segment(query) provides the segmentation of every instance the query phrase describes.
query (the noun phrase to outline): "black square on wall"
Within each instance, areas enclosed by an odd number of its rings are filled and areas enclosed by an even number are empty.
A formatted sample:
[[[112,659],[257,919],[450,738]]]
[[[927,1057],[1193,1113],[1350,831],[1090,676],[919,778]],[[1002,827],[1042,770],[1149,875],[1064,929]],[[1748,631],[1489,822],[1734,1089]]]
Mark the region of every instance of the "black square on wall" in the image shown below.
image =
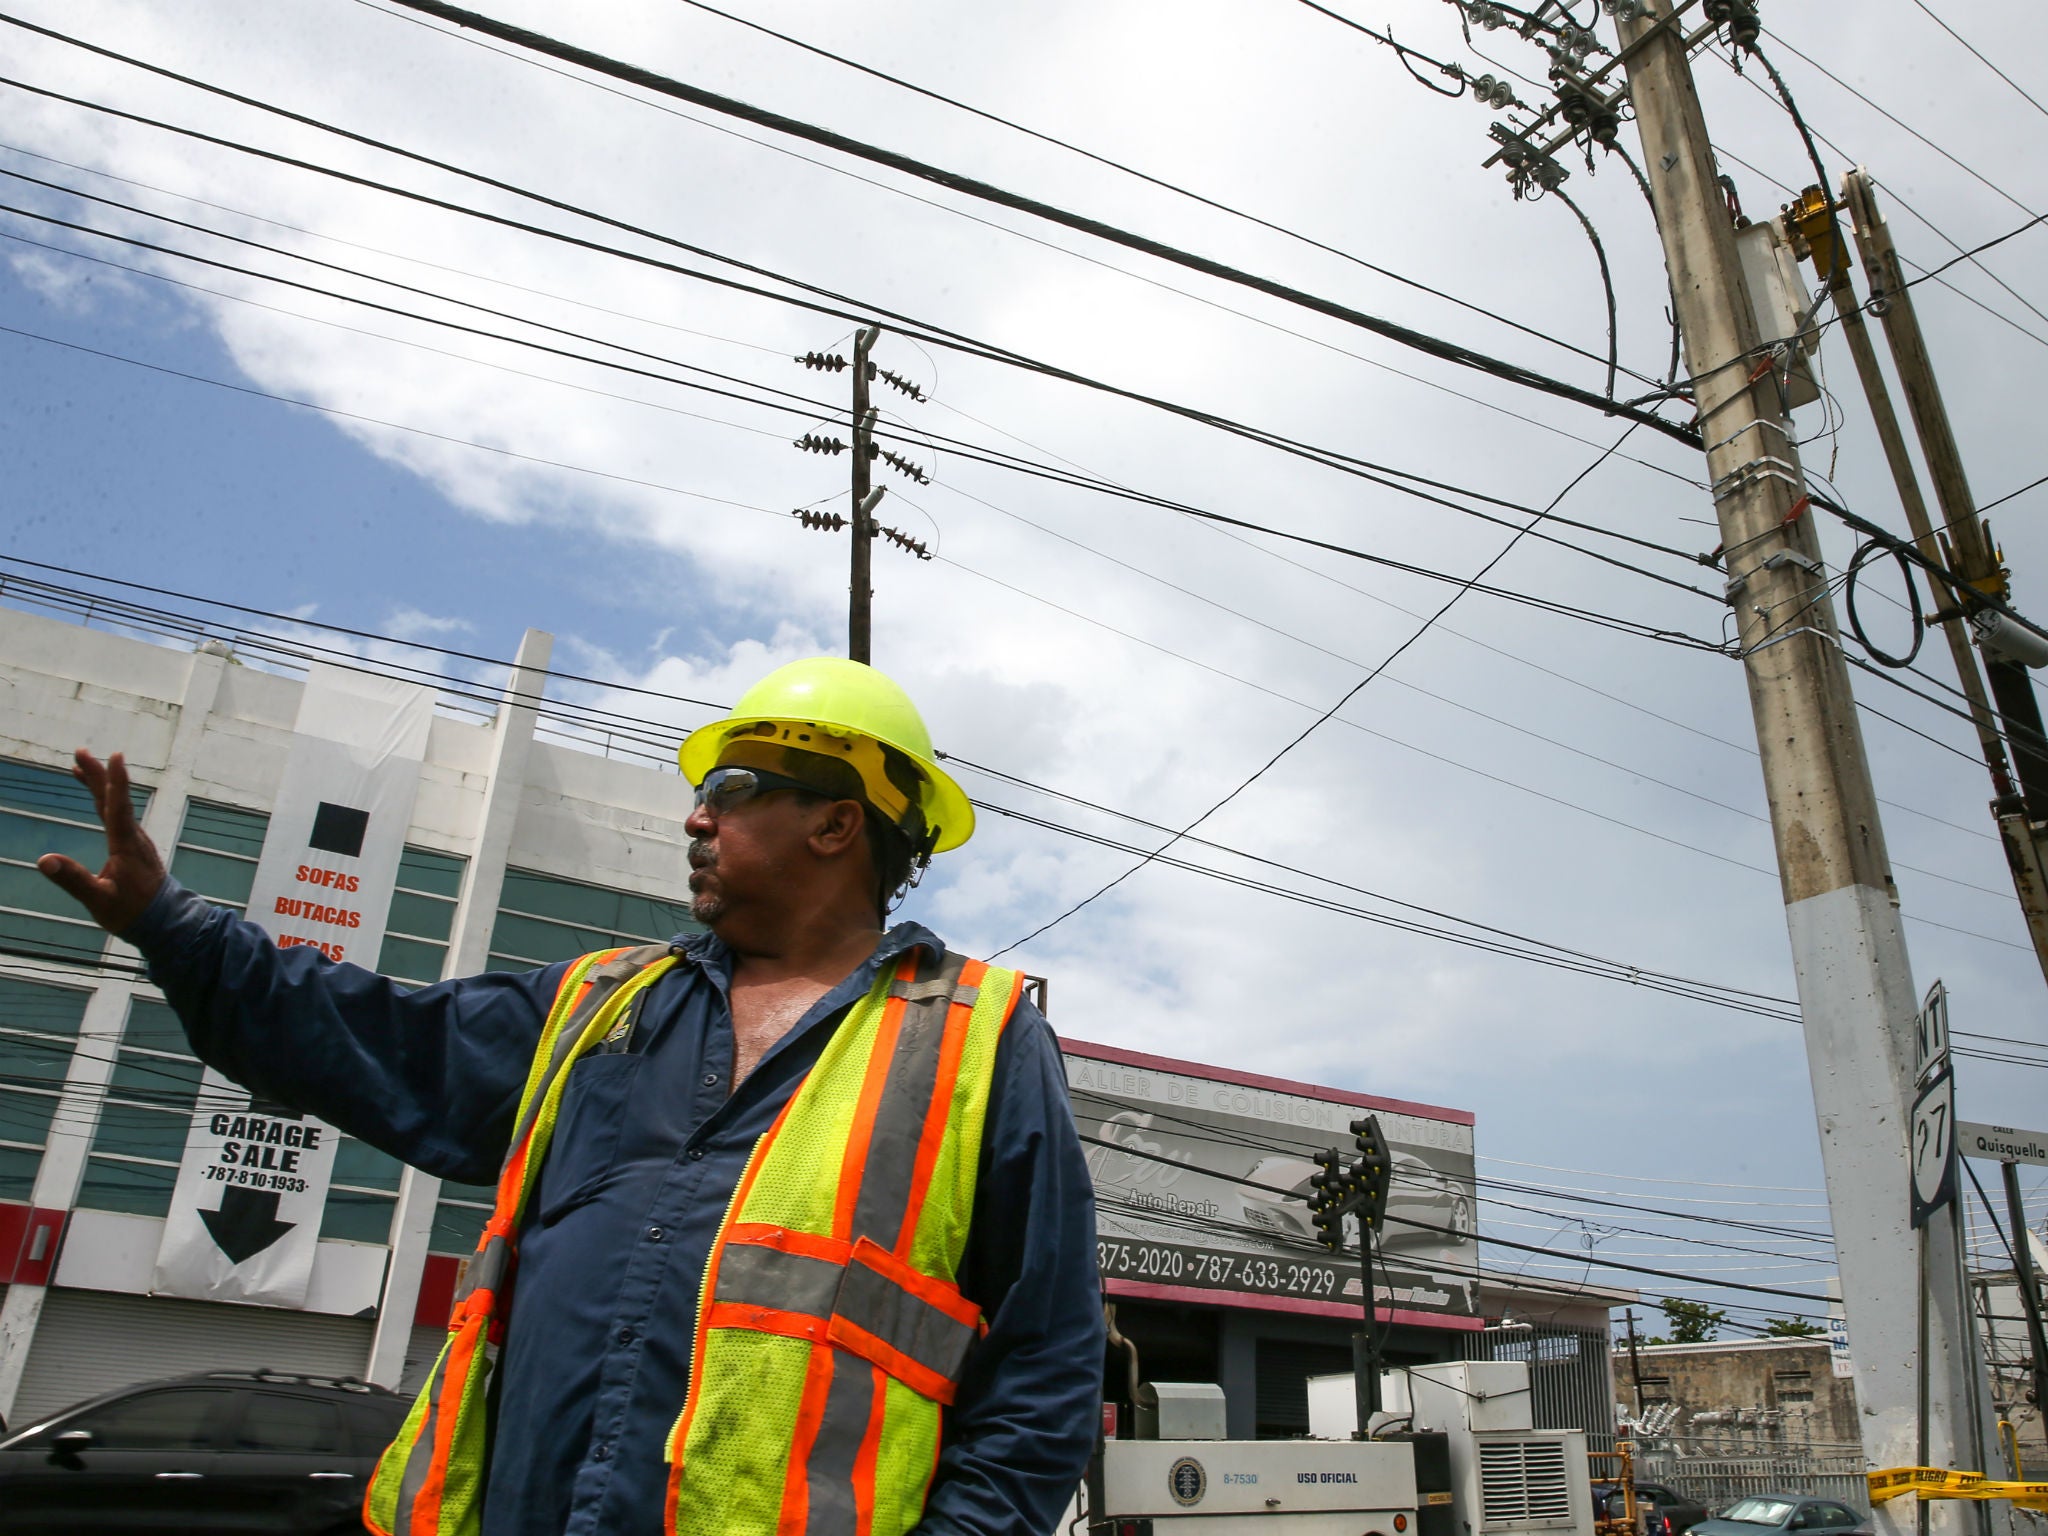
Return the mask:
[[[366,811],[322,801],[317,808],[309,843],[312,848],[349,857],[360,857],[370,814]]]

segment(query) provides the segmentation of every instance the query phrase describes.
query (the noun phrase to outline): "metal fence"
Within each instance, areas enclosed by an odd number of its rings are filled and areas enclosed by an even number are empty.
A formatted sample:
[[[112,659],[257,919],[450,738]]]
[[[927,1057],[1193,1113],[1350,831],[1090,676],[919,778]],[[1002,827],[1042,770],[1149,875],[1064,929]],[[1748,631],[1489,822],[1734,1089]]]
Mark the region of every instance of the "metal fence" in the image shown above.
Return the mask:
[[[1462,1335],[1467,1360],[1516,1360],[1529,1362],[1534,1426],[1539,1429],[1577,1429],[1585,1431],[1589,1451],[1612,1451],[1616,1440],[1610,1362],[1610,1339],[1605,1329],[1578,1329],[1541,1324],[1495,1328]]]
[[[1869,1511],[1866,1462],[1860,1449],[1791,1443],[1762,1450],[1734,1454],[1688,1446],[1682,1441],[1636,1448],[1635,1469],[1639,1480],[1663,1483],[1715,1510],[1743,1496],[1768,1493],[1801,1493],[1834,1499],[1866,1515]]]

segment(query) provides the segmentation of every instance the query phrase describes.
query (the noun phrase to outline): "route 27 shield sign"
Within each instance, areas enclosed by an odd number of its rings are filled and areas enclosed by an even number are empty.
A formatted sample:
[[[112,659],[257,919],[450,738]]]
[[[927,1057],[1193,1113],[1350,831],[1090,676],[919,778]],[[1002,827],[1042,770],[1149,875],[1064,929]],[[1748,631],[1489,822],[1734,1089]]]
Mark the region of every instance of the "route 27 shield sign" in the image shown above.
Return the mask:
[[[1954,1080],[1949,1047],[1945,988],[1938,980],[1930,991],[1916,1022],[1917,1088],[1910,1119],[1911,1225],[1918,1230],[1953,1198],[1955,1186]]]

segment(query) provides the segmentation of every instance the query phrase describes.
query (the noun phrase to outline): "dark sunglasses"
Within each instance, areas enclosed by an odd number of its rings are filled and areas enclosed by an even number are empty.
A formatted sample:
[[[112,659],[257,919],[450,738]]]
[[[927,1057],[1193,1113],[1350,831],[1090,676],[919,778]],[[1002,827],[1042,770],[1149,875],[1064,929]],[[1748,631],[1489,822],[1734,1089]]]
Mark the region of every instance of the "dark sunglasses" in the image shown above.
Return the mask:
[[[719,767],[710,771],[695,791],[695,806],[710,808],[714,814],[723,814],[759,795],[781,790],[795,790],[816,796],[822,794],[815,787],[793,778],[750,767]]]

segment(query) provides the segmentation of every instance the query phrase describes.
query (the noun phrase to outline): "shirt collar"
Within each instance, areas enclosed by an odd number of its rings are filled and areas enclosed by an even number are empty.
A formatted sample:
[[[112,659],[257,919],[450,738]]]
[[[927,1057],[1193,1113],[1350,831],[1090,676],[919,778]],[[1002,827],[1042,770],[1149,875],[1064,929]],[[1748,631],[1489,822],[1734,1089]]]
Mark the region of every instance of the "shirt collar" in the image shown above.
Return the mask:
[[[942,943],[932,931],[920,923],[907,921],[898,923],[885,932],[872,955],[825,998],[835,1008],[868,990],[878,966],[897,959],[913,947],[923,947],[935,954],[944,952]],[[675,937],[670,944],[679,951],[684,962],[699,967],[725,989],[730,984],[734,957],[728,946],[709,930]]]

